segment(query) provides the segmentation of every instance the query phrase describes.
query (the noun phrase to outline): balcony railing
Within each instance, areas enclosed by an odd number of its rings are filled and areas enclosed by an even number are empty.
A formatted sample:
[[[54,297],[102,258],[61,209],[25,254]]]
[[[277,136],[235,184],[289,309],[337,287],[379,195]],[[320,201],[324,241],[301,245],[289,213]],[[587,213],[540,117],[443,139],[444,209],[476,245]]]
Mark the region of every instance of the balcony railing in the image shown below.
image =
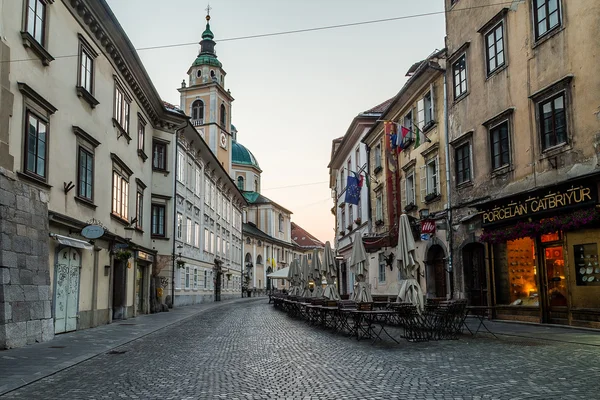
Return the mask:
[[[200,126],[204,124],[203,119],[192,119],[191,121],[193,126]]]

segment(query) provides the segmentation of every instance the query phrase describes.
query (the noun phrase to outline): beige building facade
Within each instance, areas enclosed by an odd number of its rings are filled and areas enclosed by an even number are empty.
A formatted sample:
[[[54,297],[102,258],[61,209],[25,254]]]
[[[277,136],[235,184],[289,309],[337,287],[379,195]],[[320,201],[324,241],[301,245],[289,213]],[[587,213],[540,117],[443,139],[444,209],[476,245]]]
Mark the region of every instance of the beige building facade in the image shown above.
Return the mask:
[[[598,201],[598,135],[600,131],[598,91],[600,84],[595,61],[600,47],[589,35],[597,30],[600,4],[592,1],[532,0],[510,4],[495,1],[488,7],[475,7],[480,3],[473,0],[446,0],[448,71],[449,134],[455,178],[452,187],[454,242],[455,291],[458,297],[467,297],[473,305],[495,305],[497,318],[591,326],[600,326],[600,276],[595,266],[600,239],[595,208]],[[450,12],[473,7],[469,12]]]

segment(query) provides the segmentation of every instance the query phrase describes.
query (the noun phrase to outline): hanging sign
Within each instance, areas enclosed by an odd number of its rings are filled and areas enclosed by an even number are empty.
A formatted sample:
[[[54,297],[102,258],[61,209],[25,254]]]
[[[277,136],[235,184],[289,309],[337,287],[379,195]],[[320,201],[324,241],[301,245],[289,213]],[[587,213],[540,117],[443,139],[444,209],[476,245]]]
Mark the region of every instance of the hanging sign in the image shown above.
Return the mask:
[[[422,221],[421,222],[421,233],[424,234],[431,234],[435,233],[436,226],[435,221],[431,220],[424,220]]]
[[[104,234],[104,228],[98,225],[87,225],[82,229],[81,234],[83,236],[88,239],[96,239],[102,237]]]
[[[430,234],[424,233],[425,234],[421,234],[420,237],[422,241],[428,241],[430,238]]]

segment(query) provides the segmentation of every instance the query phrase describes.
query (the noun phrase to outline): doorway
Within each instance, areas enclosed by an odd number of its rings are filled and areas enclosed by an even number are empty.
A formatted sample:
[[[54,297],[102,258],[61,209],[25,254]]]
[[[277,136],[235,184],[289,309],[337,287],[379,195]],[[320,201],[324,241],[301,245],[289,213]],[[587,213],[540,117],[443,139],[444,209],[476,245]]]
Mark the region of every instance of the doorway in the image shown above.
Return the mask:
[[[138,264],[136,270],[135,294],[136,302],[136,311],[137,315],[145,313],[145,299],[144,292],[145,294],[146,271],[146,266]]]
[[[430,270],[433,276],[434,286],[431,291],[436,298],[447,298],[447,280],[445,264],[445,256],[444,249],[438,245],[433,245],[429,250],[427,256],[428,263],[430,267]]]
[[[469,300],[471,306],[487,306],[488,302],[487,295],[488,291],[487,286],[487,281],[485,265],[485,256],[484,245],[480,243],[470,243],[463,248],[462,253],[462,259],[464,268],[465,282],[465,292]]]
[[[81,260],[78,252],[74,248],[66,247],[58,252],[55,270],[55,289],[54,293],[55,315],[55,334],[73,331],[77,329],[77,322],[79,289]]]
[[[540,275],[544,289],[545,298],[543,302],[544,306],[543,315],[545,322],[559,324],[568,324],[568,287],[566,279],[564,253],[562,242],[555,242],[541,245],[541,268]]]

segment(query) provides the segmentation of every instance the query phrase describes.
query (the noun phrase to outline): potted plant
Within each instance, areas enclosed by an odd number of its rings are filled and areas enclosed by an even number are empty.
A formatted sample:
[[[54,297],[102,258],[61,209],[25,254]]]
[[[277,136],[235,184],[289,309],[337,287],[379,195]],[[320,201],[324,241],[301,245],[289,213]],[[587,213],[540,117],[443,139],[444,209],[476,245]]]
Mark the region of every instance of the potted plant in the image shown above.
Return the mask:
[[[339,204],[339,208],[343,208],[345,206],[345,202],[343,201]]]
[[[380,172],[381,170],[382,172],[382,166],[379,166],[375,167],[373,172],[376,174]]]
[[[232,273],[230,272],[228,272],[225,274],[228,281],[230,281],[232,276]]]
[[[418,207],[413,203],[408,204],[405,208],[405,211],[408,212],[415,210]]]
[[[184,267],[185,265],[185,261],[181,260],[177,260],[177,267],[180,269]]]
[[[340,230],[340,236],[344,236],[345,232],[344,230]]]
[[[130,259],[128,258],[131,258],[132,254],[129,250],[118,250],[115,254],[115,258],[118,260],[122,261],[126,261]]]
[[[356,221],[354,221],[357,226],[359,226],[362,222],[361,218],[360,217],[356,219],[354,220]]]
[[[378,220],[374,223],[378,226],[385,224],[383,223],[385,222],[381,219]]]
[[[430,193],[425,196],[425,201],[428,202],[432,201],[438,197],[439,196],[437,192],[435,191],[431,193]]]
[[[352,230],[353,226],[354,225],[350,224],[347,226],[348,231],[350,232]]]

